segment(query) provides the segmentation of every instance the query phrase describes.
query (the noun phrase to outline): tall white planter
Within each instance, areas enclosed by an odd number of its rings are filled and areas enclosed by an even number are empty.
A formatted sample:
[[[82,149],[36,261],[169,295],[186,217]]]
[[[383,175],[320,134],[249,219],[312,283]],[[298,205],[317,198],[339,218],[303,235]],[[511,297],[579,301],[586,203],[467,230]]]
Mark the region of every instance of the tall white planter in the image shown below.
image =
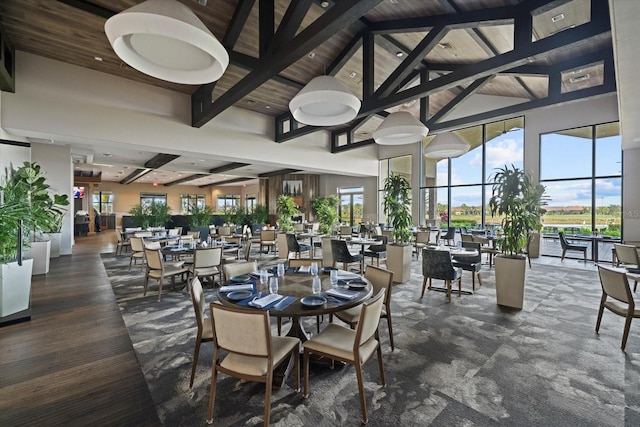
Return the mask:
[[[27,251],[27,256],[30,256],[33,260],[33,269],[32,274],[35,275],[47,274],[49,270],[50,258],[51,244],[51,240],[43,241],[30,242],[30,247]]]
[[[539,258],[540,256],[540,250],[541,236],[539,232],[532,232],[528,246],[528,256],[531,258]]]
[[[504,306],[522,309],[523,305],[525,277],[526,269],[526,258],[509,258],[499,255],[494,258],[495,267],[496,287],[497,304]]]
[[[5,317],[29,308],[30,298],[31,280],[33,263],[33,259],[25,259],[20,267],[17,262],[13,262],[0,264],[0,317]]]
[[[403,246],[391,244],[387,244],[387,259],[386,263],[387,269],[394,273],[393,277],[394,283],[404,283],[410,279],[411,272],[412,250],[412,246],[408,244]]]
[[[61,234],[62,233],[49,233],[46,235],[51,242],[50,251],[50,258],[57,258],[60,256]]]

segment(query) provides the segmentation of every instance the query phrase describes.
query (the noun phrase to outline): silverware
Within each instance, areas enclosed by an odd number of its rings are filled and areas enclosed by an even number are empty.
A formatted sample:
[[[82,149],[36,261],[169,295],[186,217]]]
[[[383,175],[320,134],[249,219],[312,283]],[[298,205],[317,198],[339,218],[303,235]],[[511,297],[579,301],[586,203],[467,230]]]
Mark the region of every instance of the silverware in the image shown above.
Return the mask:
[[[287,301],[287,297],[283,297],[280,301],[273,306],[273,309],[279,309],[281,305]]]

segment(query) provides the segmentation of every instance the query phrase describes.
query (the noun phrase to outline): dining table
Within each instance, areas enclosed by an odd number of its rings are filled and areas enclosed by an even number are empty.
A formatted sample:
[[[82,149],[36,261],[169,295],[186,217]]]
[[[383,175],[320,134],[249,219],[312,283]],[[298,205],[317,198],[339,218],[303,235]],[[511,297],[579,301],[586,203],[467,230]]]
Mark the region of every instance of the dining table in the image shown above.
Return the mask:
[[[365,250],[365,246],[369,245],[380,245],[384,242],[382,240],[378,240],[374,238],[367,238],[353,237],[349,242],[352,244],[357,244],[361,246],[360,254],[364,254]]]

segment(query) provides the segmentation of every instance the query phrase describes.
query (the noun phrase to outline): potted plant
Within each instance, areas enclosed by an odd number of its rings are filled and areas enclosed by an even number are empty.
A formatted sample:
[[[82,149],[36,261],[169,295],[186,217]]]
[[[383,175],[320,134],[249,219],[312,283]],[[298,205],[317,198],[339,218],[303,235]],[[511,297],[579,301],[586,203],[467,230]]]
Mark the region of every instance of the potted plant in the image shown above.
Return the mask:
[[[268,207],[262,204],[255,204],[252,215],[252,231],[254,235],[265,226],[269,218],[269,214]]]
[[[384,192],[383,207],[388,223],[392,228],[392,237],[394,242],[387,245],[387,268],[394,272],[394,281],[401,283],[409,280],[411,271],[412,246],[410,244],[413,234],[410,228],[413,221],[410,208],[411,200],[411,188],[409,182],[403,177],[392,173],[384,182]]]
[[[293,223],[292,216],[293,216],[299,213],[298,209],[294,201],[293,197],[285,195],[281,195],[277,198],[276,205],[276,211],[280,230],[284,232],[289,232],[293,231]]]
[[[206,205],[200,207],[196,205],[191,205],[191,214],[189,217],[190,231],[200,231],[200,239],[206,239],[209,234],[209,225],[211,224],[212,220],[213,211],[211,207]]]
[[[64,213],[52,213],[52,220],[49,228],[44,230],[45,233],[48,237],[51,242],[50,253],[50,258],[58,258],[60,255],[61,235],[61,231],[63,223],[64,217]]]
[[[313,212],[319,222],[318,233],[323,234],[331,234],[334,226],[338,224],[338,213],[337,209],[339,205],[339,199],[337,195],[328,195],[330,196],[323,197],[319,196],[313,199],[311,204]]]
[[[503,235],[500,246],[504,253],[495,257],[497,304],[521,309],[523,305],[526,259],[522,254],[526,246],[529,234],[541,226],[541,216],[543,211],[540,206],[541,200],[544,193],[544,187],[535,185],[529,175],[522,170],[512,165],[499,168],[492,176],[492,196],[489,202],[489,206],[492,216],[498,215],[502,217],[501,224]]]
[[[152,227],[165,227],[171,218],[170,208],[166,204],[162,203],[154,203],[149,206],[148,210],[149,216],[149,225]]]
[[[134,227],[139,227],[146,228],[150,226],[151,217],[149,208],[140,204],[133,205],[128,212],[131,216],[131,219],[133,223]]]
[[[529,210],[532,211],[538,210],[539,212],[537,224],[535,224],[535,229],[529,234],[527,242],[527,256],[530,258],[538,258],[540,255],[540,247],[541,231],[543,227],[542,217],[547,210],[541,207],[546,205],[548,199],[545,195],[545,187],[537,183],[534,188],[529,199]]]

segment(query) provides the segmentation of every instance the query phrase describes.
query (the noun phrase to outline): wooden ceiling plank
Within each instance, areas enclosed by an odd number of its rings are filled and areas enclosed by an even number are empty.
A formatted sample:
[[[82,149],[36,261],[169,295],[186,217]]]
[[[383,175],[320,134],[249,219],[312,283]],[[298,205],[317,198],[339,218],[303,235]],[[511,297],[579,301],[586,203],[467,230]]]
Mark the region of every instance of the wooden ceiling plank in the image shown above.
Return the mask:
[[[271,54],[280,46],[291,40],[295,35],[309,9],[313,2],[313,0],[292,0],[287,9],[281,21],[275,34],[272,39],[268,48],[268,53]]]
[[[199,186],[199,188],[205,188],[209,187],[235,183],[241,182],[253,179],[255,179],[256,178],[248,177],[241,177],[228,180],[213,183]]]
[[[230,63],[231,63],[244,69],[250,71],[259,66],[259,59],[250,56],[239,52],[233,51],[229,51]],[[286,85],[300,90],[304,87],[304,83],[296,81],[287,77],[278,74],[271,79],[273,80]]]
[[[139,168],[137,169],[136,169],[132,172],[126,177],[119,182],[119,183],[124,185],[129,184],[149,173],[153,169]]]
[[[315,47],[327,40],[356,20],[370,9],[378,4],[383,0],[361,0],[356,2],[341,2],[335,5],[283,47],[267,58],[261,58],[261,66],[251,72],[235,86],[226,92],[212,104],[194,104],[193,99],[197,99],[201,91],[200,87],[192,97],[192,126],[200,127],[257,88],[278,73],[292,64]]]
[[[235,8],[233,16],[228,26],[222,41],[222,43],[228,51],[231,51],[235,45],[250,14],[256,0],[240,0]]]
[[[84,1],[78,0],[58,0],[59,2],[84,11],[101,17],[107,19],[117,14],[117,13],[113,11],[94,4],[88,3]]]
[[[267,178],[277,176],[298,172],[302,171],[298,169],[288,168],[290,169],[284,169],[263,173],[259,174],[258,177],[261,178]]]
[[[567,30],[530,44],[517,50],[511,51],[462,68],[424,84],[382,98],[378,98],[365,103],[359,112],[358,117],[367,115],[420,97],[429,95],[439,91],[451,88],[465,81],[473,80],[526,64],[554,51],[590,42],[601,37],[608,37],[610,33],[610,25],[607,17],[601,17],[588,23],[575,28]]]
[[[433,49],[447,33],[447,29],[443,26],[438,25],[433,28],[413,50],[409,54],[387,79],[383,83],[375,93],[375,97],[384,97],[392,93],[395,88],[397,88],[401,81],[410,74],[415,68],[423,60],[427,53]]]
[[[342,69],[363,44],[363,33],[361,32],[351,39],[349,43],[340,53],[334,60],[327,69],[327,75],[334,76]]]

